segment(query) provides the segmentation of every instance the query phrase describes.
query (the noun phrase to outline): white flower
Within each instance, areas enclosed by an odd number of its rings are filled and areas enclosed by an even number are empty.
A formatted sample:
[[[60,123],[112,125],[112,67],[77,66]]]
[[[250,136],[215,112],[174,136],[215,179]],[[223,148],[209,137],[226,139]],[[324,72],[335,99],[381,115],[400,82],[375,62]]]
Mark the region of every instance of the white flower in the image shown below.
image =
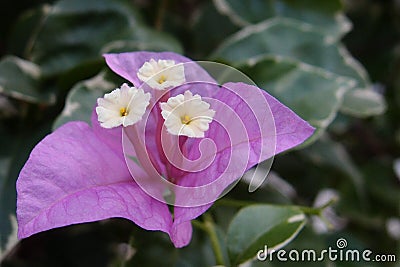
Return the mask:
[[[181,85],[185,82],[185,77],[184,68],[183,64],[175,64],[175,60],[161,60],[155,61],[153,58],[149,61],[144,63],[142,67],[138,71],[137,75],[140,80],[148,84],[151,88],[159,90],[163,90],[167,88],[174,87]]]
[[[164,123],[168,132],[174,135],[182,135],[190,137],[204,137],[204,132],[209,129],[209,123],[211,123],[215,114],[214,110],[210,109],[210,104],[202,100],[201,95],[194,95],[189,91],[185,91],[185,94],[180,94],[174,97],[170,97],[167,102],[159,103],[162,111],[161,114],[165,121]]]
[[[97,101],[98,105],[96,108],[96,112],[98,116],[98,120],[101,124],[100,125],[105,128],[113,128],[122,125],[125,127],[134,124],[141,119],[149,103],[150,97],[150,93],[144,93],[143,89],[138,89],[134,87],[129,87],[125,82],[121,87],[114,90],[110,93],[104,95],[104,98],[99,98]]]

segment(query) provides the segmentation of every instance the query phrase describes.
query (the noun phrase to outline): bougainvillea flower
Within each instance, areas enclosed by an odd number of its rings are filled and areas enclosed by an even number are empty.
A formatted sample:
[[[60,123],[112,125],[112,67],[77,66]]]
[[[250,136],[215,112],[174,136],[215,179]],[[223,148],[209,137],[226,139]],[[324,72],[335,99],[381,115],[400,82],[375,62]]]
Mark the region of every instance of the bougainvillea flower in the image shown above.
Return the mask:
[[[151,87],[154,89],[161,90],[181,85],[185,82],[184,68],[183,64],[175,64],[175,60],[161,60],[155,61],[154,59],[150,59],[150,61],[144,63],[142,67],[138,70],[137,75],[140,80],[147,83]]]
[[[169,52],[133,52],[105,55],[106,62],[113,71],[132,83],[133,88],[126,84],[100,99],[92,115],[91,126],[84,122],[75,121],[65,124],[46,137],[34,148],[17,181],[17,202],[18,236],[24,238],[36,233],[50,229],[78,223],[90,222],[115,217],[127,218],[146,230],[159,230],[168,234],[176,247],[182,247],[190,242],[192,231],[191,221],[204,213],[229,185],[238,180],[246,170],[278,153],[294,147],[303,142],[313,133],[314,129],[287,107],[261,89],[244,83],[228,83],[220,85],[198,64],[185,57]],[[172,216],[168,204],[175,205]]]
[[[200,95],[194,95],[189,91],[185,91],[185,94],[180,94],[174,97],[170,97],[166,103],[160,103],[161,113],[165,121],[165,126],[168,132],[175,135],[182,135],[190,137],[204,137],[204,132],[207,131],[214,115],[215,111],[209,108],[211,105],[204,101],[203,102]]]
[[[110,93],[106,94],[103,98],[98,98],[98,105],[96,108],[96,112],[98,115],[98,119],[102,127],[107,128],[113,128],[121,125],[126,126],[132,125],[141,119],[149,103],[150,97],[150,93],[144,93],[142,89],[138,89],[134,87],[129,87],[125,82],[121,87],[116,89]]]

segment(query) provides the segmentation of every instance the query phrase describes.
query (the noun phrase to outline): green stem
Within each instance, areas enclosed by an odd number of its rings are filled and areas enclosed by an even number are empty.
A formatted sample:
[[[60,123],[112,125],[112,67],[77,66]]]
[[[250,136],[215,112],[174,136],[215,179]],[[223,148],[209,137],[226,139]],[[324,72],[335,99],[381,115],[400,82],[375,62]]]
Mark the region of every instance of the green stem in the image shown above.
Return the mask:
[[[298,208],[300,210],[305,214],[308,215],[315,215],[319,216],[320,215],[322,210],[320,208],[316,208],[303,206],[294,205],[290,207],[292,207]],[[284,206],[286,206],[285,204]]]
[[[221,245],[219,241],[215,227],[214,221],[210,215],[206,213],[207,214],[203,214],[204,222],[205,223],[201,223],[197,221],[192,221],[195,225],[205,231],[209,235],[216,260],[216,264],[226,266],[223,255]]]
[[[155,23],[155,29],[158,31],[162,31],[164,18],[166,9],[167,7],[167,0],[160,0],[159,8],[157,14],[156,20]]]
[[[31,59],[31,53],[35,44],[37,37],[44,25],[51,11],[51,7],[50,6],[46,4],[47,5],[43,5],[42,9],[43,15],[42,17],[36,26],[33,30],[31,36],[30,36],[24,49],[24,55],[27,59]]]
[[[207,232],[207,230],[205,224],[197,220],[192,220],[191,222],[193,226],[205,232]]]

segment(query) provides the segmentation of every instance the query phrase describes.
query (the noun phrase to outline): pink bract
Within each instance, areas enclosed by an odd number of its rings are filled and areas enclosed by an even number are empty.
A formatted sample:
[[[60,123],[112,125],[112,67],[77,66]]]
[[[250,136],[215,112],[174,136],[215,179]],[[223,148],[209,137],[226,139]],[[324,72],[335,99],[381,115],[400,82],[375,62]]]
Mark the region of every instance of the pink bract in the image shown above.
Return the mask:
[[[191,195],[177,191],[176,200],[189,205],[175,205],[173,218],[167,204],[151,196],[137,183],[138,179],[153,175],[145,167],[141,168],[128,166],[124,155],[123,136],[129,137],[130,127],[126,128],[103,129],[98,123],[96,114],[93,113],[91,126],[84,122],[75,121],[67,123],[43,139],[33,150],[28,160],[20,173],[17,183],[17,213],[19,238],[24,238],[36,233],[58,227],[116,217],[126,218],[143,228],[149,230],[158,230],[168,233],[175,247],[183,247],[190,242],[192,231],[191,221],[203,213],[212,205],[213,201],[205,201],[200,205],[193,205],[185,200]],[[214,141],[216,152],[212,163],[200,171],[181,171],[166,161],[166,155],[161,152],[153,139],[159,136],[156,125],[164,123],[159,116],[154,115],[157,110],[157,104],[148,114],[147,119],[140,122],[137,127],[142,129],[146,143],[145,150],[159,175],[168,178],[173,175],[177,185],[187,187],[197,187],[215,182],[219,176],[225,175],[223,180],[215,185],[215,194],[219,194],[231,183],[241,177],[246,170],[276,154],[294,147],[303,142],[313,133],[314,129],[292,111],[266,92],[256,87],[242,83],[228,83],[221,86],[216,86],[214,80],[207,72],[194,62],[187,58],[171,52],[131,52],[133,53],[110,54],[105,55],[106,62],[113,71],[138,87],[143,85],[136,75],[139,68],[150,59],[171,59],[178,63],[189,64],[185,68],[186,81],[190,83],[171,90],[171,94],[177,94],[189,89],[207,99],[216,111],[216,121],[231,121],[226,112],[231,112],[241,123],[233,122],[225,129],[216,122],[212,122],[205,138]],[[200,138],[184,140],[185,156],[189,159],[196,159],[199,155]],[[257,118],[257,114],[263,114],[266,103],[273,119],[268,116]],[[226,172],[228,158],[235,167]],[[227,136],[231,132],[236,132],[230,140],[237,140],[232,144]],[[133,145],[132,154],[138,153]]]

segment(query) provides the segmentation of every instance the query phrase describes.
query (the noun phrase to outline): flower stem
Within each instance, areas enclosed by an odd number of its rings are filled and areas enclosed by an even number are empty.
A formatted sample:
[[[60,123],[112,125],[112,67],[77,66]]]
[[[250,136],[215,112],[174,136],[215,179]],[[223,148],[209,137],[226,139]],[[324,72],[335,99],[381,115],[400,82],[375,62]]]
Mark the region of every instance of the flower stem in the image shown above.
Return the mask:
[[[205,232],[207,232],[207,231],[206,227],[204,223],[198,220],[192,220],[191,222],[193,226]]]
[[[216,264],[226,266],[224,258],[222,251],[221,245],[218,238],[214,222],[210,214],[205,213],[207,214],[203,214],[204,222],[205,223],[200,223],[198,222],[196,223],[199,228],[205,231],[209,235],[216,260]],[[195,222],[197,221],[192,221]]]
[[[155,24],[155,29],[158,31],[162,31],[164,18],[165,13],[167,6],[167,0],[160,0],[159,8],[158,10],[156,19]]]

